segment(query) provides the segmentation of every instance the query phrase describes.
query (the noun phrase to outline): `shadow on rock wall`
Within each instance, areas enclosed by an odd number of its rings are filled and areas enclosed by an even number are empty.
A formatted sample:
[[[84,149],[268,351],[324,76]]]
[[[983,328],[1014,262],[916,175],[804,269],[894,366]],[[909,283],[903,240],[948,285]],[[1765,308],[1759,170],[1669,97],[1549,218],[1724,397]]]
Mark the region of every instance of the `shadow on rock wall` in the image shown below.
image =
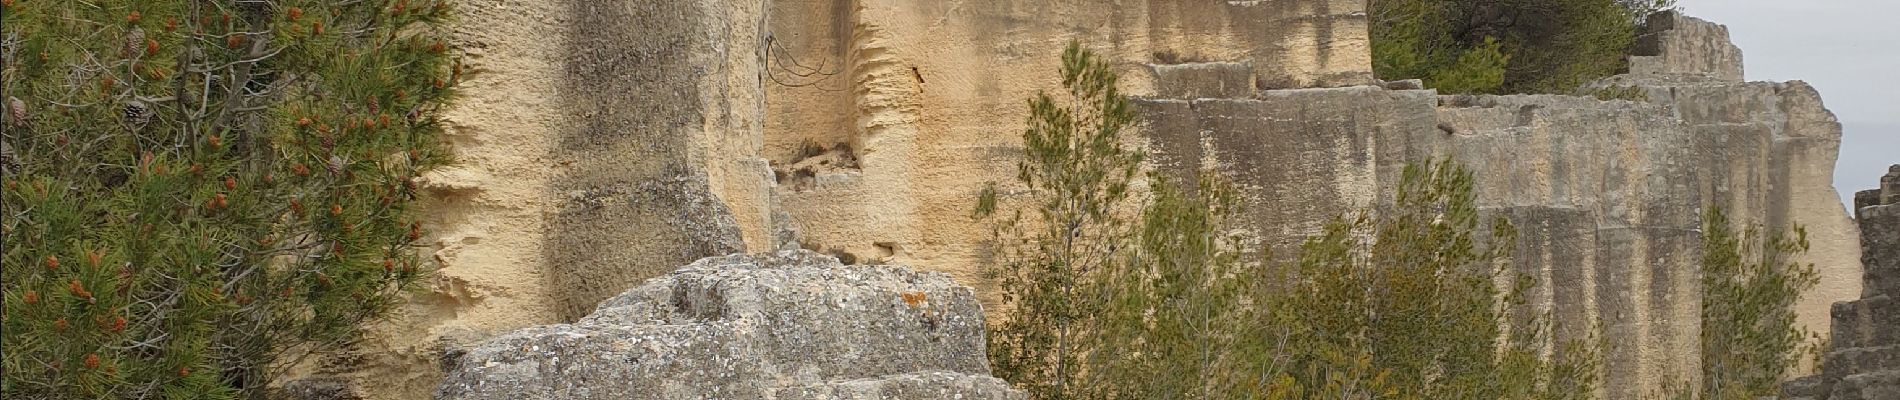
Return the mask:
[[[630,1],[567,2],[571,25],[589,27],[568,31],[564,79],[559,85],[560,119],[559,158],[574,160],[549,187],[560,203],[551,222],[543,250],[549,263],[542,278],[561,319],[571,321],[588,313],[601,301],[646,279],[702,257],[742,251],[744,247],[738,227],[729,209],[711,194],[697,141],[707,124],[702,84],[715,77],[706,69],[724,54],[709,54],[709,27],[730,25],[712,22],[703,1]]]

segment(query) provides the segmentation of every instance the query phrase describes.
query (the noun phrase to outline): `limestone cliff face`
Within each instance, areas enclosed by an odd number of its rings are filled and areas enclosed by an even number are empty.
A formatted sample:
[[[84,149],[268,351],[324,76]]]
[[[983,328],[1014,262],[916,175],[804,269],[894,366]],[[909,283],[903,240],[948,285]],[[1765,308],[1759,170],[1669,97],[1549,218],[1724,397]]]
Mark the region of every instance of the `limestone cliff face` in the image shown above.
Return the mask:
[[[1125,92],[1146,95],[1158,87],[1157,69],[1149,65],[1215,60],[1236,60],[1227,90],[1246,94],[1269,88],[1349,86],[1372,83],[1363,0],[1178,1],[1146,0],[1109,3],[1089,0],[1010,1],[777,0],[771,3],[765,151],[781,178],[775,194],[806,247],[862,261],[891,261],[947,272],[961,281],[982,285],[976,266],[985,252],[978,244],[988,233],[969,218],[971,202],[983,182],[1012,180],[1026,100],[1038,91],[1058,88],[1059,52],[1070,40],[1080,40],[1119,61]]]
[[[898,8],[866,0],[823,14],[811,3],[780,3],[826,21],[844,20],[856,28],[800,31],[827,39],[806,44],[841,53],[851,80],[828,81],[849,94],[782,85],[767,87],[773,118],[767,125],[767,154],[779,163],[791,140],[841,140],[860,156],[852,168],[792,170],[778,188],[785,209],[808,247],[943,270],[977,286],[984,231],[966,219],[973,194],[985,181],[1008,182],[1024,110],[1017,102],[1039,89],[1054,88],[1055,53],[1028,55],[1000,52],[1023,45],[1016,35],[1033,35],[1048,49],[1075,37],[1122,61],[1125,87],[1138,95],[1155,167],[1188,177],[1208,167],[1237,182],[1250,201],[1250,232],[1285,251],[1336,214],[1386,204],[1404,164],[1439,157],[1457,159],[1479,172],[1479,201],[1486,212],[1508,218],[1521,228],[1516,267],[1542,283],[1534,305],[1558,318],[1561,338],[1583,339],[1598,331],[1606,344],[1606,397],[1633,399],[1674,378],[1698,372],[1700,216],[1709,206],[1725,207],[1741,221],[1779,229],[1804,223],[1815,246],[1808,258],[1822,273],[1823,283],[1800,304],[1803,325],[1825,333],[1827,304],[1858,294],[1859,249],[1851,244],[1855,229],[1833,197],[1831,173],[1841,128],[1805,83],[1743,83],[1739,55],[1720,25],[1671,13],[1652,18],[1633,73],[1597,84],[1647,97],[1642,101],[1606,101],[1580,96],[1442,96],[1431,90],[1389,90],[1417,85],[1354,86],[1365,81],[1310,79],[1287,88],[1275,71],[1324,69],[1321,54],[1364,48],[1310,37],[1317,29],[1267,29],[1271,44],[1321,44],[1300,55],[1266,58],[1241,52],[1204,51],[1193,57],[1156,56],[1143,45],[1165,35],[1119,23],[1088,23],[1094,14],[1046,1],[962,11],[957,4]],[[1331,17],[1277,20],[1282,27],[1307,21],[1336,30],[1364,28],[1360,11],[1313,2],[1149,3],[1151,17],[1173,8],[1241,17],[1252,6],[1341,12]],[[810,21],[780,18],[772,24],[780,41],[791,36],[783,31]],[[1231,44],[1190,34],[1176,39],[1210,48]],[[960,23],[994,19],[1004,29],[971,30]],[[1051,31],[1013,23],[1021,17],[1060,27]],[[826,126],[818,116],[855,116]],[[865,53],[879,57],[870,68],[858,63]],[[825,54],[787,51],[809,60]],[[840,102],[829,108],[817,108],[827,97]],[[902,73],[878,73],[895,62]]]
[[[1076,39],[1118,61],[1124,91],[1142,98],[1144,144],[1156,152],[1153,167],[1188,177],[1208,167],[1238,182],[1250,199],[1249,230],[1265,243],[1292,244],[1335,214],[1384,205],[1402,165],[1435,157],[1454,157],[1479,171],[1479,199],[1487,213],[1509,218],[1521,228],[1516,267],[1544,282],[1534,304],[1558,317],[1561,337],[1581,337],[1596,329],[1607,342],[1608,397],[1625,398],[1696,370],[1698,218],[1708,206],[1725,206],[1740,220],[1781,227],[1806,224],[1823,285],[1801,304],[1803,324],[1826,333],[1827,305],[1861,292],[1859,236],[1829,186],[1841,130],[1814,90],[1803,83],[1742,83],[1740,56],[1719,25],[1673,14],[1654,18],[1629,74],[1597,84],[1643,94],[1645,101],[1606,101],[1574,96],[1446,96],[1405,83],[1380,83],[1372,78],[1362,0],[1095,1],[695,0],[465,0],[459,38],[473,68],[464,100],[450,114],[452,144],[463,163],[429,177],[433,254],[440,268],[437,284],[350,356],[333,358],[314,369],[355,381],[360,395],[382,399],[426,397],[443,375],[436,366],[442,351],[532,325],[574,321],[605,298],[701,256],[799,246],[836,255],[850,263],[898,263],[947,274],[985,299],[992,285],[979,276],[987,231],[967,217],[982,183],[1011,181],[1026,109],[1021,102],[1037,91],[1057,89],[1058,49]]]
[[[1838,204],[1809,196],[1832,195],[1831,179],[1787,178],[1783,174],[1830,170],[1840,130],[1832,124],[1804,124],[1798,114],[1823,113],[1807,85],[1728,82],[1701,76],[1624,76],[1612,81],[1652,93],[1648,102],[1610,101],[1571,96],[1441,96],[1431,91],[1369,87],[1275,91],[1251,99],[1149,99],[1141,101],[1159,166],[1183,176],[1208,167],[1234,180],[1253,206],[1248,217],[1252,230],[1285,253],[1335,215],[1358,207],[1386,207],[1405,163],[1448,156],[1476,170],[1477,197],[1482,211],[1510,220],[1520,231],[1514,259],[1516,272],[1536,278],[1540,284],[1531,297],[1533,307],[1556,318],[1559,338],[1587,340],[1595,330],[1604,338],[1607,398],[1639,398],[1671,377],[1696,376],[1698,366],[1700,215],[1709,206],[1722,206],[1748,222],[1783,228],[1792,220],[1808,225],[1815,249],[1808,257],[1823,274],[1823,285],[1801,303],[1802,323],[1825,332],[1826,305],[1858,292],[1858,250],[1842,248],[1854,232]],[[1741,120],[1717,121],[1713,113]]]
[[[770,171],[760,156],[764,94],[761,80],[764,1],[694,0],[567,1],[563,0],[464,0],[459,6],[461,24],[454,37],[472,71],[464,86],[466,97],[447,115],[450,143],[459,163],[426,177],[428,250],[438,268],[429,294],[422,295],[348,354],[323,360],[310,372],[332,377],[290,385],[293,389],[343,379],[357,385],[337,390],[376,399],[426,399],[443,375],[436,362],[444,350],[526,326],[571,321],[593,310],[596,304],[647,279],[702,257],[746,251],[748,244],[768,243]]]

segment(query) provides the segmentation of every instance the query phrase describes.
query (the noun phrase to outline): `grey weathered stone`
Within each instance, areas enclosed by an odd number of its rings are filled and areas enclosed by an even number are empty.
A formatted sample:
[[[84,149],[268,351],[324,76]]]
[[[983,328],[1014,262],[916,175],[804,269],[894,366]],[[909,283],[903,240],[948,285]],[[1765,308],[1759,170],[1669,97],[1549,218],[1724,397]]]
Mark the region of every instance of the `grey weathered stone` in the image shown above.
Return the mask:
[[[1013,390],[1004,381],[986,376],[940,371],[931,371],[836,382],[829,382],[812,385],[774,389],[769,397],[784,400],[791,400],[924,399],[943,399],[998,400],[1023,398],[1020,391]]]
[[[922,273],[895,266],[845,266],[836,259],[801,249],[753,256],[737,255],[702,259],[603,302],[594,313],[573,324],[532,327],[504,335],[471,349],[460,359],[436,394],[439,399],[635,398],[658,399],[713,398],[796,399],[937,398],[1016,399],[1024,395],[988,374],[982,310],[970,289],[939,273]]]
[[[288,400],[360,400],[364,397],[357,392],[355,385],[345,379],[334,377],[312,377],[293,380],[284,384],[279,392],[273,397]]]
[[[1900,399],[1900,370],[1887,370],[1846,376],[1831,387],[1831,393],[1825,400],[1877,400]]]
[[[1886,294],[1900,297],[1900,203],[1865,207],[1859,210],[1857,219],[1861,225],[1863,250],[1862,262],[1865,266],[1864,279],[1864,295]]]
[[[581,317],[598,302],[668,268],[704,257],[743,251],[742,233],[731,209],[714,194],[709,175],[712,164],[704,149],[720,135],[747,133],[719,129],[725,118],[722,101],[758,93],[738,93],[726,85],[733,72],[725,70],[728,53],[753,51],[729,46],[730,34],[747,43],[757,43],[763,32],[731,29],[751,22],[731,20],[732,6],[724,2],[696,0],[659,1],[566,2],[568,24],[587,28],[570,31],[561,41],[563,79],[558,85],[557,151],[572,163],[550,185],[559,202],[549,224],[552,228],[542,249],[548,261],[544,287],[560,289],[554,300],[563,321]]]
[[[1834,324],[1831,343],[1836,349],[1844,349],[1900,345],[1900,328],[1900,312],[1900,305],[1887,295],[1883,294],[1852,301],[1836,303],[1831,313]]]
[[[1815,375],[1791,380],[1783,384],[1781,388],[1781,399],[1786,400],[1810,400],[1825,397],[1829,388],[1825,387],[1820,375]]]
[[[1725,81],[1743,81],[1742,51],[1731,42],[1725,26],[1685,15],[1672,10],[1654,14],[1648,17],[1642,32],[1637,39],[1630,58],[1630,73],[1635,74],[1679,74],[1704,76]]]
[[[1406,80],[1388,81],[1382,82],[1381,86],[1389,90],[1421,90],[1425,89],[1423,81],[1419,79],[1404,79]]]
[[[1820,374],[1796,379],[1782,384],[1783,398],[1812,400],[1851,400],[1900,399],[1900,302],[1894,298],[1900,297],[1900,199],[1888,194],[1895,192],[1893,183],[1900,180],[1900,165],[1894,165],[1881,180],[1879,188],[1857,193],[1857,220],[1861,234],[1862,260],[1865,269],[1862,299],[1834,304],[1831,313],[1833,325],[1830,340],[1831,351],[1827,355]]]

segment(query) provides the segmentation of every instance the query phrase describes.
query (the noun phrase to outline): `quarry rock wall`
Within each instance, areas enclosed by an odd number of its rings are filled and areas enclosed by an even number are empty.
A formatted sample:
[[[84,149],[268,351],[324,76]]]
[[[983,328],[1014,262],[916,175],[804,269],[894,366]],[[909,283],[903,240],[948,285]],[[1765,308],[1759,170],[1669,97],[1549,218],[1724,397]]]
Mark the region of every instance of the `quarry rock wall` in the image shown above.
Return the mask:
[[[1650,93],[1647,101],[1606,101],[1576,95],[1442,96],[1430,90],[1391,90],[1375,87],[1267,91],[1252,99],[1145,99],[1138,101],[1157,167],[1188,178],[1210,169],[1235,183],[1249,206],[1244,223],[1279,255],[1289,254],[1336,215],[1358,209],[1387,207],[1405,164],[1441,158],[1456,160],[1474,170],[1476,196],[1481,212],[1509,220],[1520,231],[1513,258],[1517,273],[1534,277],[1540,284],[1530,295],[1532,309],[1554,317],[1558,339],[1583,340],[1602,338],[1608,398],[1637,398],[1674,377],[1696,375],[1699,343],[1701,212],[1712,206],[1724,207],[1738,222],[1785,230],[1795,221],[1807,225],[1814,248],[1806,257],[1822,275],[1822,283],[1799,304],[1800,324],[1824,333],[1827,304],[1858,294],[1859,248],[1841,248],[1855,233],[1839,204],[1818,196],[1832,195],[1831,174],[1813,175],[1814,171],[1830,171],[1840,130],[1804,83],[1747,83],[1696,76],[1630,76],[1605,81]]]
[[[1826,333],[1826,305],[1860,295],[1860,249],[1847,241],[1859,236],[1829,187],[1840,126],[1805,83],[1742,83],[1739,55],[1719,25],[1677,15],[1653,18],[1630,74],[1597,84],[1641,96],[1635,101],[1569,96],[1443,96],[1412,82],[1378,82],[1371,75],[1364,3],[1351,0],[1182,1],[984,0],[925,2],[887,0],[466,0],[457,39],[472,69],[462,102],[449,112],[449,139],[461,163],[427,177],[431,255],[440,269],[431,288],[351,352],[309,366],[308,388],[340,381],[366,399],[427,398],[471,345],[531,325],[581,323],[506,335],[529,342],[568,340],[582,350],[645,334],[624,326],[583,328],[597,302],[702,256],[801,247],[837,256],[846,264],[902,264],[945,274],[991,302],[993,286],[980,273],[988,230],[968,217],[984,182],[1012,182],[1028,97],[1041,90],[1058,90],[1059,50],[1074,39],[1110,58],[1143,111],[1141,143],[1155,151],[1152,167],[1190,177],[1207,167],[1235,180],[1249,199],[1248,230],[1264,243],[1288,247],[1336,214],[1385,204],[1403,164],[1447,156],[1473,167],[1484,213],[1508,218],[1521,229],[1516,268],[1542,282],[1533,305],[1556,316],[1563,339],[1602,332],[1610,398],[1644,393],[1667,376],[1695,371],[1699,214],[1709,206],[1724,206],[1739,220],[1777,227],[1806,224],[1823,282],[1801,305],[1801,322]],[[977,381],[894,372],[813,386],[779,395],[817,397]],[[553,360],[516,356],[507,362],[561,371]],[[541,394],[553,389],[519,381],[511,387]]]
[[[1800,324],[1825,334],[1827,305],[1858,294],[1859,249],[1852,244],[1856,229],[1833,197],[1832,170],[1841,128],[1806,83],[1743,83],[1739,54],[1720,25],[1668,12],[1651,18],[1632,72],[1589,88],[1635,99],[1608,101],[1586,96],[1443,96],[1401,81],[1383,85],[1318,80],[1292,88],[1261,83],[1279,79],[1262,71],[1286,58],[1253,58],[1252,54],[1207,52],[1195,57],[1160,57],[1114,31],[1104,40],[1085,27],[1043,41],[1047,50],[1077,37],[1116,61],[1143,114],[1142,131],[1157,167],[1188,178],[1207,167],[1235,181],[1249,198],[1249,231],[1283,255],[1337,214],[1387,204],[1404,164],[1449,156],[1477,170],[1478,200],[1486,213],[1507,218],[1521,228],[1516,268],[1542,282],[1533,306],[1557,318],[1560,339],[1604,339],[1608,398],[1634,398],[1698,371],[1700,218],[1709,207],[1723,207],[1739,222],[1783,231],[1796,223],[1807,226],[1814,249],[1804,257],[1822,273],[1822,284],[1800,302]],[[994,34],[951,29],[967,14],[944,13],[929,6],[883,9],[874,0],[826,15],[856,23],[851,39],[875,44],[879,55],[900,54],[911,80],[877,79],[876,73],[853,74],[851,98],[835,103],[848,111],[816,114],[859,118],[808,130],[812,98],[834,97],[806,87],[768,86],[769,108],[790,110],[767,123],[767,152],[781,168],[779,194],[806,247],[876,261],[893,259],[950,274],[985,289],[979,273],[987,231],[966,217],[982,182],[1010,182],[1024,108],[1013,102],[1057,86],[1054,50],[1035,57],[991,53]],[[789,148],[794,156],[837,153],[798,151],[793,142],[836,140],[858,156],[850,168],[827,169],[776,158]],[[1090,21],[1079,14],[1050,10],[1043,18]],[[885,25],[929,35],[865,31]],[[974,119],[956,115],[975,103]],[[986,90],[990,82],[1007,82],[1005,90]],[[844,48],[844,60],[867,47]],[[967,70],[991,81],[962,79]],[[840,35],[845,31],[818,29],[815,34]],[[798,23],[779,18],[773,29]],[[1005,200],[1024,193],[1004,189]]]
[[[457,164],[424,177],[427,241],[424,257],[438,267],[427,290],[343,355],[326,358],[305,368],[317,378],[286,385],[291,388],[327,387],[329,382],[348,382],[343,389],[302,391],[388,399],[428,398],[444,375],[439,362],[442,352],[526,326],[572,321],[587,314],[601,301],[653,277],[700,258],[770,246],[770,172],[761,156],[764,101],[761,48],[766,1],[690,0],[567,1],[555,0],[465,0],[456,8],[462,14],[454,38],[472,72],[462,86],[465,97],[446,114],[448,142]]]
[[[1060,50],[1075,39],[1114,59],[1126,92],[1144,94],[1156,87],[1154,65],[1219,60],[1261,60],[1235,66],[1227,90],[1245,94],[1265,88],[1361,85],[1372,82],[1363,1],[1342,0],[1192,1],[1148,0],[1108,3],[1080,0],[1005,1],[778,0],[771,5],[766,153],[778,173],[777,198],[807,247],[862,262],[889,261],[950,273],[961,282],[982,283],[975,267],[985,254],[979,243],[989,232],[969,218],[972,202],[983,182],[1012,180],[1026,98],[1041,90],[1057,90]]]

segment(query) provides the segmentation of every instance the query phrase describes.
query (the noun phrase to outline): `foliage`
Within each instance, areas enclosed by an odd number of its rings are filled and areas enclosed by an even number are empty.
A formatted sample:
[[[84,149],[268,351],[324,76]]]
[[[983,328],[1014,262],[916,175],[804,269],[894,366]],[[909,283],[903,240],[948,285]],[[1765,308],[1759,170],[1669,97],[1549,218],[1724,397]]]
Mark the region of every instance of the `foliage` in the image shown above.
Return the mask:
[[[1777,396],[1779,383],[1799,361],[1811,333],[1796,325],[1794,306],[1804,292],[1818,284],[1818,276],[1812,265],[1791,260],[1808,249],[1805,229],[1797,225],[1790,235],[1762,235],[1757,227],[1748,227],[1738,234],[1721,209],[1711,209],[1704,217],[1702,272],[1701,333],[1702,378],[1699,398],[1707,400],[1752,399]]]
[[[1510,62],[1510,55],[1503,52],[1501,44],[1492,38],[1485,38],[1484,42],[1475,47],[1466,50],[1452,64],[1430,72],[1429,80],[1436,89],[1452,93],[1477,93],[1504,86],[1506,68]]]
[[[4,321],[0,327],[5,398],[259,398],[281,369],[311,354],[356,340],[362,324],[385,315],[420,274],[410,245],[421,233],[410,212],[417,173],[448,162],[438,143],[437,110],[449,97],[460,72],[442,41],[450,9],[440,0],[319,1],[309,0],[239,1],[3,0],[4,41],[0,95],[6,99],[4,145],[10,152],[2,200]]]
[[[1240,237],[1225,233],[1239,206],[1237,193],[1212,171],[1203,171],[1197,186],[1185,191],[1159,174],[1149,176],[1152,198],[1142,211],[1127,260],[1087,278],[1105,303],[1094,317],[1096,329],[1085,364],[1093,382],[1088,398],[1174,399],[1191,398],[1265,398],[1290,389],[1258,378],[1273,375],[1278,364],[1260,357],[1273,357],[1285,339],[1260,322],[1264,316],[1250,302],[1273,280],[1242,256]],[[1148,379],[1155,376],[1167,376],[1171,379]]]
[[[1061,77],[1066,93],[1061,102],[1044,92],[1029,101],[1030,113],[1024,133],[1025,157],[1019,164],[1017,181],[1036,194],[1026,216],[1020,208],[1005,215],[996,215],[996,190],[986,190],[978,210],[979,216],[993,218],[999,255],[985,273],[998,282],[1003,304],[1019,316],[992,325],[988,348],[998,376],[1024,387],[1042,398],[1065,398],[1075,381],[1084,376],[1079,367],[1084,354],[1080,336],[1093,331],[1087,324],[1100,309],[1083,278],[1120,260],[1131,232],[1125,221],[1131,219],[1126,197],[1144,155],[1124,147],[1122,134],[1136,118],[1128,100],[1119,94],[1110,62],[1072,42],[1062,55]]]
[[[1390,211],[1334,221],[1302,246],[1293,288],[1271,300],[1275,324],[1285,325],[1294,341],[1285,347],[1292,359],[1289,373],[1298,387],[1343,390],[1364,398],[1583,399],[1593,396],[1597,375],[1595,350],[1575,342],[1552,348],[1547,317],[1511,318],[1534,281],[1509,274],[1509,247],[1515,240],[1515,229],[1502,219],[1492,221],[1483,237],[1473,197],[1470,171],[1448,161],[1406,167]],[[1369,360],[1369,369],[1339,362],[1354,359]],[[1341,375],[1362,377],[1347,385],[1338,384]]]
[[[1638,23],[1650,13],[1675,7],[1672,0],[1375,0],[1368,3],[1374,74],[1386,79],[1423,78],[1430,87],[1452,93],[1567,93],[1585,83],[1626,70],[1625,59],[1637,33]]]
[[[990,356],[996,373],[1041,399],[1082,398],[1463,398],[1568,399],[1592,396],[1597,376],[1594,348],[1570,343],[1553,349],[1547,319],[1519,309],[1521,293],[1533,286],[1528,279],[1510,279],[1507,246],[1487,247],[1485,243],[1513,243],[1513,228],[1499,219],[1481,238],[1469,172],[1448,162],[1406,168],[1393,209],[1330,224],[1325,233],[1306,242],[1297,264],[1263,268],[1269,262],[1244,256],[1242,238],[1229,233],[1240,206],[1236,191],[1210,170],[1200,174],[1193,188],[1182,188],[1158,174],[1136,179],[1142,153],[1124,148],[1122,134],[1131,119],[1105,63],[1073,43],[1064,54],[1063,82],[1072,106],[1064,107],[1045,94],[1034,98],[1017,183],[1028,188],[1021,205],[1003,198],[996,184],[985,188],[977,200],[976,217],[992,219],[997,256],[987,270],[999,282],[1008,316],[991,328]],[[1124,201],[1130,187],[1146,186],[1146,198]]]

